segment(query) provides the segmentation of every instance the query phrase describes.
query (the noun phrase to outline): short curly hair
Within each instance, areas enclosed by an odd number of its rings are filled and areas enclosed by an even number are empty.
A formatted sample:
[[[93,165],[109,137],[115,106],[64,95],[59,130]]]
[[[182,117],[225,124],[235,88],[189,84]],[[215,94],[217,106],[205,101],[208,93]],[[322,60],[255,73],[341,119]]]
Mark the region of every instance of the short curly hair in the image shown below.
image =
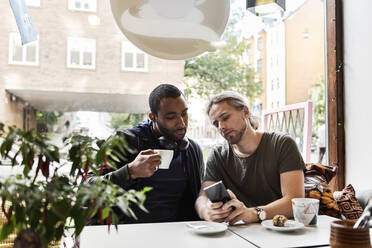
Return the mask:
[[[183,93],[175,86],[170,84],[160,84],[150,93],[149,100],[149,106],[152,113],[157,116],[159,110],[160,104],[161,99],[170,97],[172,98],[176,98],[182,95],[183,97]]]

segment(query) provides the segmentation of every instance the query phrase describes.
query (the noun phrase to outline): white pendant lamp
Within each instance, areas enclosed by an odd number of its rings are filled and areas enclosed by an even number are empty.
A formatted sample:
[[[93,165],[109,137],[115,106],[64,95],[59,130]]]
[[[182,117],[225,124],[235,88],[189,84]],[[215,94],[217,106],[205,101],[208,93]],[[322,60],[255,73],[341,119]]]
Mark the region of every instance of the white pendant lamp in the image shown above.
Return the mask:
[[[198,55],[206,51],[215,51],[217,47],[221,44],[220,39],[228,20],[230,9],[230,0],[111,0],[111,8],[117,24],[127,39],[140,49],[149,54],[160,58],[176,60],[180,60],[190,58]]]

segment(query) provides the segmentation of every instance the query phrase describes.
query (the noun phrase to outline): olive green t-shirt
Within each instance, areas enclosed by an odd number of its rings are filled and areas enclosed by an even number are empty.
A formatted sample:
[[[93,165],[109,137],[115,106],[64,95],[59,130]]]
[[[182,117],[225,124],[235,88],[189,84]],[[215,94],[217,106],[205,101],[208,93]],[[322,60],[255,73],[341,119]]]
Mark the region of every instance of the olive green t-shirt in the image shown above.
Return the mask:
[[[222,180],[225,186],[233,192],[237,197],[241,201],[248,207],[265,205],[282,197],[280,182],[280,174],[285,172],[304,169],[304,162],[295,142],[289,135],[277,132],[264,132],[257,149],[251,156],[245,158],[239,157],[234,153],[231,146],[226,141],[221,145],[214,147],[207,160],[206,173],[204,181],[218,181]]]

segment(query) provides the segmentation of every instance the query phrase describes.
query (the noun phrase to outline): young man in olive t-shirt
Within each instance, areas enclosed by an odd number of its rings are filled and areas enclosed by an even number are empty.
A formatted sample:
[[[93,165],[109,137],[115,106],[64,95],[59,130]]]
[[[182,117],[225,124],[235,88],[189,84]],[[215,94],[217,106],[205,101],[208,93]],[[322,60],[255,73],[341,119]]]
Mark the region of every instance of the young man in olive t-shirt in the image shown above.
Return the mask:
[[[220,222],[224,221],[233,224],[241,220],[246,223],[255,222],[273,218],[277,214],[282,214],[289,218],[293,216],[291,204],[291,198],[304,197],[304,177],[303,173],[304,163],[296,144],[292,138],[286,134],[273,132],[262,132],[256,131],[256,127],[251,117],[247,104],[242,96],[233,92],[224,92],[213,97],[208,106],[207,113],[214,126],[218,129],[222,136],[226,139],[225,143],[214,148],[207,161],[206,173],[200,194],[195,205],[197,212],[202,219]],[[220,180],[224,183],[233,199],[224,204],[221,202],[211,203],[202,189]]]

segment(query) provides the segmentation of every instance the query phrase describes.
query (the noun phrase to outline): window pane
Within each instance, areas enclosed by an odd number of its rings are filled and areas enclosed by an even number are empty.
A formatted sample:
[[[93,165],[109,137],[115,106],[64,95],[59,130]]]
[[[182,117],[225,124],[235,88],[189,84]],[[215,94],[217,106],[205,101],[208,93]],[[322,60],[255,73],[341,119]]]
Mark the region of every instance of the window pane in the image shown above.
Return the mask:
[[[88,52],[84,52],[83,55],[83,65],[92,65],[92,53]]]
[[[78,65],[80,60],[80,58],[79,60],[80,55],[78,51],[71,51],[71,59],[70,63],[76,65]]]
[[[81,7],[81,2],[79,1],[75,1],[75,8],[80,9]]]
[[[262,59],[259,59],[257,62],[257,72],[262,72],[262,71],[263,67],[262,69],[263,63]]]
[[[30,45],[26,47],[26,61],[29,62],[36,62],[36,46],[34,45]]]
[[[136,67],[139,68],[145,68],[145,54],[141,53],[137,54],[136,55],[136,60],[137,58],[136,63],[137,61]]]
[[[84,7],[85,9],[89,9],[89,4],[88,3],[84,3]]]
[[[135,67],[133,65],[133,53],[125,53],[125,61],[124,63],[126,64],[124,64],[126,68],[131,68]]]
[[[20,62],[22,61],[22,47],[18,45],[14,45],[13,54],[13,61],[17,61]]]
[[[247,50],[248,55],[252,55],[252,46],[253,45],[249,44],[248,43]]]
[[[262,50],[263,48],[263,38],[261,37],[259,38],[258,39],[257,44],[257,48],[258,50]]]

